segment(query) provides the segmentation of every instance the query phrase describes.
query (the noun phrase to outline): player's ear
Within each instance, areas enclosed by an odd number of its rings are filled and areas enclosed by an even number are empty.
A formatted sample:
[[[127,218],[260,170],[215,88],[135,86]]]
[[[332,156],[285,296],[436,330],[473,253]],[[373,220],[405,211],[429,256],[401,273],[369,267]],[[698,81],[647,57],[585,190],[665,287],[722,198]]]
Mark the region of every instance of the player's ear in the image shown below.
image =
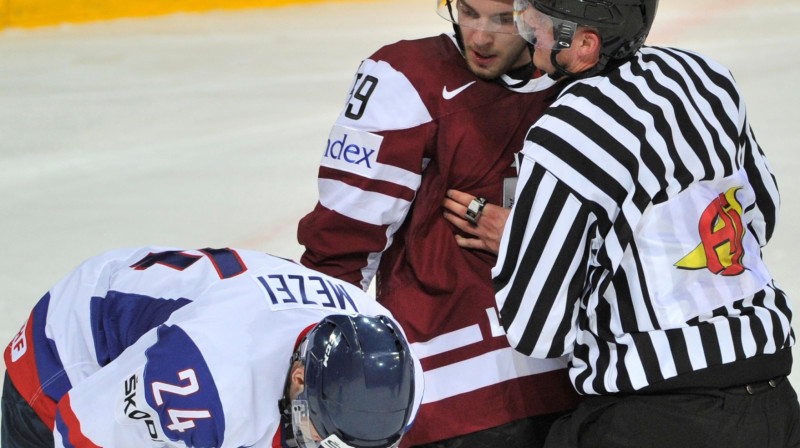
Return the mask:
[[[299,361],[296,361],[291,373],[292,382],[301,386],[305,385],[304,384],[305,369],[303,363]]]
[[[290,382],[289,387],[289,395],[290,399],[294,399],[297,395],[303,391],[305,382],[304,384],[305,369],[303,363],[299,361],[295,361],[293,365],[289,374],[289,378]]]

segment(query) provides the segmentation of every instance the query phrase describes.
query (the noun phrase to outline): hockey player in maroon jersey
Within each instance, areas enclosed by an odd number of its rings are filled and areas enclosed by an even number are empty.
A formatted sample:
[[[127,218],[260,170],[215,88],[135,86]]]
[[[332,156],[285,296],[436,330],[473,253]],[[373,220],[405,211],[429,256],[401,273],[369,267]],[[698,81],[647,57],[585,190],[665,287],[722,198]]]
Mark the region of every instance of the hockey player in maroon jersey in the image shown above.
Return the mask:
[[[403,441],[404,446],[535,447],[543,439],[554,416],[575,406],[576,396],[565,374],[565,360],[531,360],[512,351],[498,321],[490,272],[497,258],[488,252],[460,247],[454,235],[460,231],[445,219],[441,203],[450,189],[486,199],[493,206],[511,207],[516,179],[514,152],[519,150],[526,131],[547,106],[553,81],[533,71],[531,49],[515,30],[511,0],[440,0],[438,14],[454,23],[455,33],[387,45],[363,61],[355,77],[347,104],[331,130],[319,171],[319,204],[299,223],[298,238],[306,249],[301,261],[308,266],[367,289],[374,278],[377,298],[400,321],[423,363],[427,391],[415,425]]]

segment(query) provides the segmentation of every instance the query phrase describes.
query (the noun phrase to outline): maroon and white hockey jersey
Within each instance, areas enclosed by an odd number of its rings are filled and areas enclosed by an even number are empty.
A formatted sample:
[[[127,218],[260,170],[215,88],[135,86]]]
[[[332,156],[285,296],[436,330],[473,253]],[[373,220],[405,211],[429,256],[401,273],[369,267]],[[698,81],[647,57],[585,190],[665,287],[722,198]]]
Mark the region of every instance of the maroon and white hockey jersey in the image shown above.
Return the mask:
[[[301,260],[307,266],[367,288],[375,277],[377,298],[400,321],[423,363],[426,386],[423,404],[414,427],[402,442],[407,446],[439,440],[490,428],[519,418],[570,409],[577,401],[566,375],[566,360],[532,360],[511,349],[498,320],[491,275],[497,257],[484,252],[459,248],[454,237],[454,228],[444,219],[441,205],[447,190],[453,188],[487,198],[490,203],[511,207],[516,179],[515,154],[521,147],[528,129],[544,111],[553,81],[544,76],[515,89],[477,78],[469,69],[451,34],[388,45],[361,63],[346,105],[331,132],[319,170],[319,204],[299,223],[298,240],[307,248]]]

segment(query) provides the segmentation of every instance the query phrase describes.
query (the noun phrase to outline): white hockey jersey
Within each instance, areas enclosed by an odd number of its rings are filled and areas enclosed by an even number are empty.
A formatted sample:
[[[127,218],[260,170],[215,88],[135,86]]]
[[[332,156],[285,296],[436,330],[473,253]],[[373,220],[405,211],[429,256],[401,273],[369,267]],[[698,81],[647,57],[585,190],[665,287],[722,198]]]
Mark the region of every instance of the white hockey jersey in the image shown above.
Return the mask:
[[[278,407],[293,350],[302,331],[331,314],[392,315],[357,287],[316,272],[290,261],[257,252],[231,249],[186,250],[160,247],[119,249],[88,260],[53,287],[35,306],[31,315],[5,351],[5,363],[14,385],[47,424],[54,428],[56,447],[262,447],[281,446],[279,432],[280,412]],[[421,400],[421,368],[417,358],[415,414]]]

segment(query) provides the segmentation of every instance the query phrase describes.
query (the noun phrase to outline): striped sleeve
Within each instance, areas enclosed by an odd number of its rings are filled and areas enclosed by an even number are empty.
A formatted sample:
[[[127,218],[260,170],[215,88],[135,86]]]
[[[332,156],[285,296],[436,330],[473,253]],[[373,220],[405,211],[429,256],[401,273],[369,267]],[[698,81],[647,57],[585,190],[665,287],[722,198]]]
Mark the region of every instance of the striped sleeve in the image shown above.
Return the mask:
[[[500,260],[493,272],[495,289],[502,321],[512,347],[525,354],[536,357],[558,357],[571,352],[576,337],[575,318],[590,262],[590,241],[587,237],[594,225],[594,216],[571,190],[540,165],[535,164],[531,159],[524,159],[521,168],[517,203],[509,219]]]
[[[746,220],[749,224],[751,230],[759,241],[762,247],[766,245],[773,234],[776,226],[780,204],[780,196],[776,179],[762,150],[756,140],[753,132],[746,118],[742,127],[741,140],[740,144],[743,149],[744,167],[751,185],[756,193],[755,209],[746,211]]]

